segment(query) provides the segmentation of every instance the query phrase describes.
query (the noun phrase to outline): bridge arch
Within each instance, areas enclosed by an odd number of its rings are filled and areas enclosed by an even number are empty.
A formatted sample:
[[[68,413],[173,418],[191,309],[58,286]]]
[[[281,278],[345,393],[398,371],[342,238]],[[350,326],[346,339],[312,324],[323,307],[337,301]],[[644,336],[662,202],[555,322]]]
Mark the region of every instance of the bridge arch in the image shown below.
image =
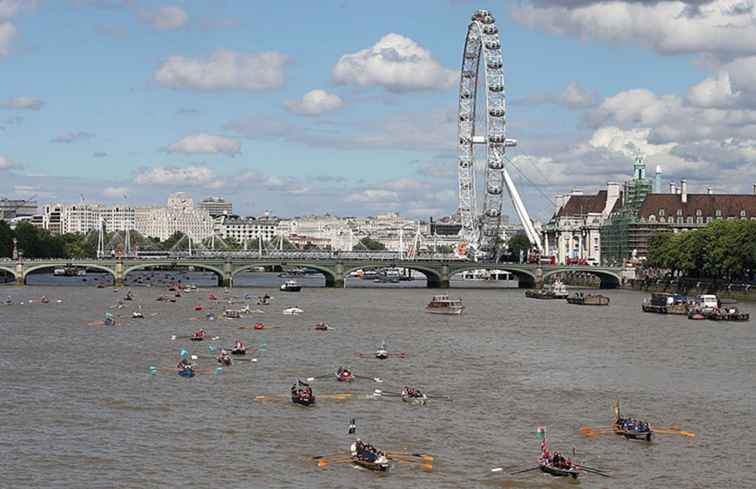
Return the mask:
[[[13,269],[9,267],[4,266],[0,266],[0,271],[4,271],[6,272],[14,278],[14,281],[16,278],[16,274],[15,269]]]
[[[426,278],[428,288],[438,288],[442,286],[442,276],[438,271],[431,268],[420,265],[416,262],[406,261],[408,262],[394,263],[367,263],[359,266],[355,266],[352,264],[344,269],[344,278],[349,277],[351,273],[359,270],[389,268],[403,268],[422,273]]]
[[[153,262],[137,264],[125,269],[123,273],[123,280],[131,272],[156,267],[188,268],[200,269],[213,272],[218,277],[218,287],[224,287],[224,274],[223,270],[214,266],[205,264],[188,262],[168,261],[153,261]]]
[[[235,269],[231,273],[234,278],[238,273],[259,267],[289,266],[293,266],[303,268],[308,268],[319,271],[325,278],[325,287],[334,287],[338,285],[337,276],[334,271],[321,265],[316,265],[309,263],[292,262],[288,261],[284,262],[278,261],[271,261],[269,262],[258,262],[251,264],[244,265]]]
[[[505,271],[517,276],[519,282],[518,287],[521,288],[533,288],[536,284],[536,276],[533,272],[503,263],[485,265],[480,263],[472,263],[468,266],[456,267],[449,273],[455,275],[470,271],[483,269],[488,271],[497,270]]]
[[[99,270],[108,273],[113,278],[114,284],[116,279],[114,270],[106,266],[90,263],[65,262],[55,263],[47,263],[36,265],[24,269],[23,276],[23,282],[26,284],[27,277],[33,272],[40,270],[50,268],[48,269],[62,268],[70,266],[73,267],[91,269]]]
[[[600,288],[607,289],[619,288],[622,283],[622,278],[620,274],[609,270],[598,269],[594,267],[572,267],[568,268],[561,268],[544,272],[544,280],[556,274],[571,273],[587,273],[596,276],[600,279]]]

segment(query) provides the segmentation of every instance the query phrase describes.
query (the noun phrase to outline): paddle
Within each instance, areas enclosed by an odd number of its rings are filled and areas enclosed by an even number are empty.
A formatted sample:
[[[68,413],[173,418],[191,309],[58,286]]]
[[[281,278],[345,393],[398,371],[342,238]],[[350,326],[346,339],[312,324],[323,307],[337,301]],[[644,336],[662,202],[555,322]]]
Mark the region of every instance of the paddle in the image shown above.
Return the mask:
[[[578,468],[583,470],[586,472],[593,474],[599,475],[605,477],[610,478],[612,477],[608,474],[596,469],[594,469],[579,465],[576,465]]]
[[[514,475],[528,472],[540,469],[540,466],[536,466],[538,467],[534,467],[518,471],[510,473],[510,475]]]
[[[381,379],[376,377],[374,378],[364,376],[354,375],[352,376],[357,379],[371,380],[377,383],[381,383],[384,381]]]
[[[693,432],[669,429],[659,428],[653,428],[653,432],[657,433],[668,434],[675,434],[688,437],[695,437],[695,433]]]
[[[386,457],[393,459],[399,459],[403,458],[414,457],[419,458],[419,461],[433,461],[434,457],[428,454],[418,452],[412,453],[400,453],[388,452]]]

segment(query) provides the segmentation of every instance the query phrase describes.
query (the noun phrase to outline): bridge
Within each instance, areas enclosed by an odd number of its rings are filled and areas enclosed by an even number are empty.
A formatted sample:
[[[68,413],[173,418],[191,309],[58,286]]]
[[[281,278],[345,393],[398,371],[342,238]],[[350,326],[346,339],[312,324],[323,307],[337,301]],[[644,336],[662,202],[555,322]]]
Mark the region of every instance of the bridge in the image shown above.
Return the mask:
[[[602,288],[615,288],[623,285],[622,268],[612,267],[521,264],[488,261],[477,261],[455,258],[449,255],[405,258],[393,253],[331,253],[281,252],[262,255],[239,252],[235,253],[206,253],[201,256],[173,256],[165,258],[140,258],[0,260],[0,270],[12,275],[19,286],[25,285],[29,274],[55,268],[78,267],[101,271],[112,275],[115,286],[120,287],[129,273],[154,268],[189,268],[213,272],[218,278],[218,286],[233,287],[235,275],[245,271],[265,267],[310,268],[324,274],[326,287],[344,287],[344,280],[351,272],[362,269],[405,268],[425,274],[428,288],[448,288],[451,276],[467,271],[484,269],[508,271],[518,277],[521,288],[540,287],[551,275],[563,273],[586,273],[599,277]]]

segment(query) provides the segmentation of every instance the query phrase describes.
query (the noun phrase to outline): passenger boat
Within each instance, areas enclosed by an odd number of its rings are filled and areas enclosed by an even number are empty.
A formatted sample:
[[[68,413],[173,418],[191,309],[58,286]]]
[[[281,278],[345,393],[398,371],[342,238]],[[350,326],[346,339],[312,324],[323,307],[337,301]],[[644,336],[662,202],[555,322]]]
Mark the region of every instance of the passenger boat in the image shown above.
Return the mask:
[[[239,319],[241,316],[241,311],[232,309],[228,309],[224,311],[224,317],[228,319]]]
[[[614,433],[620,436],[624,436],[626,439],[652,441],[654,432],[650,424],[642,421],[629,418],[622,417],[620,410],[620,402],[615,400],[613,407],[615,418],[612,427]]]
[[[551,287],[535,290],[527,290],[525,293],[526,297],[538,299],[566,299],[568,296],[568,292],[565,284],[558,280],[549,286]]]
[[[339,382],[351,382],[354,380],[354,376],[352,372],[348,369],[344,368],[339,368],[337,372],[336,373],[336,377]]]
[[[609,305],[610,301],[609,297],[604,296],[599,294],[591,294],[585,295],[581,292],[577,292],[574,296],[568,296],[566,299],[568,303],[572,304],[583,305],[591,305],[604,306]]]
[[[461,298],[455,299],[450,299],[448,295],[437,295],[432,297],[431,302],[426,306],[425,311],[434,314],[455,315],[459,315],[464,311],[464,306]]]
[[[280,290],[282,291],[289,292],[299,292],[301,289],[301,285],[297,282],[293,280],[287,280],[280,286]]]
[[[391,465],[387,457],[381,453],[376,453],[371,451],[363,450],[362,453],[358,453],[357,444],[359,441],[352,443],[350,447],[352,462],[356,465],[370,470],[384,472],[390,469]]]
[[[291,398],[293,403],[305,406],[310,406],[316,403],[316,399],[309,384],[299,381],[298,380],[297,384],[293,385],[291,389]]]
[[[283,310],[283,314],[286,315],[298,315],[302,313],[303,311],[302,309],[295,307],[294,307]]]
[[[687,296],[665,293],[653,293],[650,299],[644,299],[641,309],[645,312],[653,313],[670,314],[687,315],[690,308]]]

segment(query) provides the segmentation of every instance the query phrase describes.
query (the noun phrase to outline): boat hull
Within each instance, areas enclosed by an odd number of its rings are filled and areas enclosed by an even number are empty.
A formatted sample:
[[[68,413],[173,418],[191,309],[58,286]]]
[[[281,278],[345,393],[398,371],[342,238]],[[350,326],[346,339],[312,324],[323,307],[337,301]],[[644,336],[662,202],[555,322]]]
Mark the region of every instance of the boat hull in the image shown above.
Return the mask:
[[[314,396],[308,399],[303,399],[296,396],[292,396],[292,402],[295,404],[301,405],[306,407],[311,406],[315,404],[315,400]]]
[[[352,464],[365,468],[369,470],[380,472],[387,472],[390,468],[390,463],[374,463],[359,459],[355,457],[352,460]]]
[[[447,308],[426,308],[426,312],[433,314],[448,315],[459,315],[463,312],[464,308],[451,309]]]
[[[651,442],[653,438],[653,431],[640,432],[628,430],[624,430],[619,428],[614,428],[614,433],[620,436],[624,436],[626,439],[635,440],[640,440],[644,441]]]
[[[578,479],[579,472],[573,468],[571,469],[566,469],[558,468],[550,464],[543,464],[543,463],[539,465],[540,470],[543,472],[556,477],[571,477],[574,479]]]
[[[246,349],[240,350],[236,349],[238,350],[232,350],[231,353],[233,355],[246,355]]]
[[[182,377],[189,378],[194,377],[195,374],[193,370],[189,369],[185,369],[177,371],[177,375]]]

